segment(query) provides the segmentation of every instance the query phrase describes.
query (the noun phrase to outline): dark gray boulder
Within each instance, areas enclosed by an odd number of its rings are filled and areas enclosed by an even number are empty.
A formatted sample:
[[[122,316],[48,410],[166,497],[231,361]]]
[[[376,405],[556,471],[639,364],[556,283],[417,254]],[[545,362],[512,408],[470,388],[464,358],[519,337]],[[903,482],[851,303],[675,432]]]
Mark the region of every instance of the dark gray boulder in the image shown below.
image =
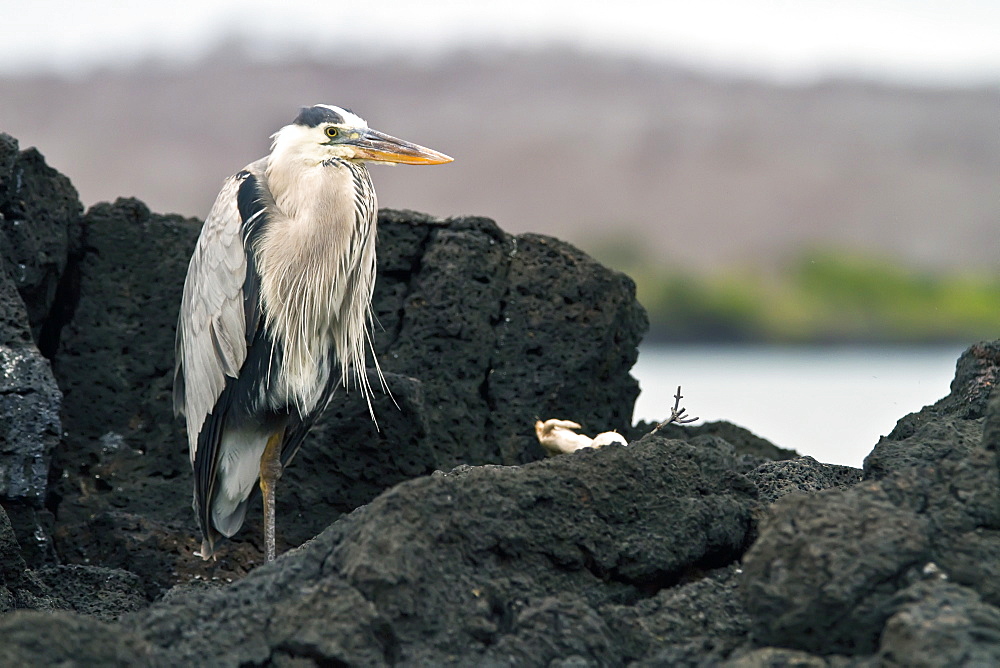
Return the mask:
[[[67,607],[65,603],[50,596],[48,589],[27,566],[21,555],[21,551],[12,526],[4,509],[0,505],[0,620],[4,613],[17,609],[34,609],[49,610]]]
[[[61,396],[48,361],[39,351],[56,339],[63,312],[57,297],[72,254],[79,246],[81,205],[69,180],[47,165],[36,149],[21,151],[16,140],[0,132],[0,499],[32,559],[41,559],[51,554],[51,515],[44,509],[51,459],[62,432],[60,421]]]
[[[0,258],[0,502],[5,508],[31,560],[41,561],[52,553],[50,534],[53,517],[44,507],[47,497],[52,457],[62,434],[60,415],[62,396],[52,373],[49,361],[42,356],[33,342],[24,304],[12,281],[3,271],[3,260]]]
[[[641,666],[667,666],[706,665],[719,662],[745,643],[751,620],[739,592],[740,569],[733,565],[704,573],[630,604],[607,604],[599,609],[615,637],[620,660],[625,663],[633,662]]]
[[[144,587],[138,575],[127,571],[98,566],[60,565],[45,567],[34,572],[38,580],[46,587],[48,594],[64,603],[66,608],[104,621],[115,621],[123,614],[145,608],[149,602],[144,594]]]
[[[119,667],[152,665],[149,646],[120,625],[107,623],[82,615],[65,611],[42,612],[34,611],[17,611],[0,617],[0,666],[96,666]]]
[[[757,486],[763,504],[770,504],[787,494],[796,493],[809,494],[832,488],[846,489],[862,481],[863,471],[847,466],[825,464],[807,456],[797,458],[763,463],[746,474]]]
[[[171,661],[232,665],[267,662],[280,653],[332,662],[455,665],[543,664],[573,655],[597,665],[616,665],[625,654],[622,635],[611,629],[626,624],[624,608],[645,600],[682,580],[732,561],[744,549],[757,490],[735,471],[733,457],[654,436],[627,447],[613,446],[515,467],[490,466],[466,467],[402,483],[331,526],[318,537],[231,586],[176,595],[138,614],[130,623]],[[313,623],[302,623],[330,609],[333,624],[319,640]],[[338,613],[350,601],[354,614]],[[655,606],[637,616],[657,614]]]
[[[895,599],[896,611],[885,624],[877,657],[881,666],[1000,666],[1000,609],[982,602],[977,594],[970,589],[936,578],[915,584],[900,592]]]
[[[0,345],[17,348],[28,346],[34,346],[30,325],[23,300],[17,290],[14,280],[9,275],[6,269],[6,263],[0,257]],[[0,241],[4,240],[0,236]]]
[[[742,649],[737,651],[728,659],[718,664],[727,668],[877,668],[878,664],[874,659],[870,660],[860,659],[838,655],[828,655],[822,656],[808,653],[804,651],[778,647],[766,647],[754,649]],[[687,665],[704,665],[696,663],[691,663]]]
[[[950,665],[953,657],[991,657],[999,637],[990,630],[997,610],[998,534],[1000,527],[1000,395],[992,392],[1000,365],[997,342],[974,345],[961,356],[949,396],[915,414],[904,417],[889,436],[881,440],[865,463],[865,481],[848,488],[828,489],[813,495],[786,495],[773,505],[761,526],[759,537],[744,557],[745,573],[742,590],[752,621],[752,641],[758,645],[776,645],[824,655],[834,653],[862,657],[878,654],[879,659],[904,665],[918,655],[912,635],[922,623],[954,646],[938,649],[941,665]],[[952,621],[933,612],[934,605],[915,602],[905,591],[935,573],[968,588],[949,589],[947,595],[962,601],[969,619],[953,628]]]
[[[59,414],[62,396],[52,374],[49,362],[30,343],[14,347],[0,344],[0,501],[25,503],[37,507],[43,504],[46,494],[51,454],[59,442],[61,430]]]
[[[848,490],[829,490],[814,495],[788,495],[774,504],[757,540],[744,557],[745,577],[743,591],[752,622],[753,640],[761,645],[774,645],[821,653],[870,654],[876,650],[881,629],[892,610],[892,596],[931,558],[926,519],[898,507],[870,490],[856,488]]]
[[[949,394],[934,404],[900,419],[893,430],[881,439],[864,461],[865,477],[877,480],[909,467],[935,465],[945,456],[960,457],[979,447],[983,436],[983,421],[989,401],[1000,378],[1000,340],[979,343],[969,347],[959,358]]]
[[[26,305],[30,327],[43,352],[49,357],[58,338],[58,329],[70,314],[71,305],[64,299],[57,300],[57,294],[73,272],[65,272],[81,245],[80,219],[82,211],[77,192],[66,177],[47,165],[41,154],[33,148],[20,151],[17,140],[0,132],[0,260]]]
[[[190,466],[180,426],[173,418],[171,405],[174,327],[187,261],[199,228],[198,221],[153,214],[139,201],[122,199],[113,204],[98,204],[84,218],[86,249],[79,262],[79,291],[74,319],[64,327],[53,370],[64,393],[63,425],[67,433],[59,449],[57,464],[62,473],[60,511],[69,516],[123,508],[161,520],[182,521],[177,504],[189,502],[188,494],[167,482],[186,473]]]

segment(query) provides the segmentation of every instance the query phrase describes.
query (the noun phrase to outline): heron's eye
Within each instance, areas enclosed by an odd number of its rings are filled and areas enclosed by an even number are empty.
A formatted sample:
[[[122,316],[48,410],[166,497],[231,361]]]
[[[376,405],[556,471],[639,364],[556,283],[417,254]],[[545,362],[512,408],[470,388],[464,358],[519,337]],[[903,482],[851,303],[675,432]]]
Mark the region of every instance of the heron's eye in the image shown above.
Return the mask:
[[[326,127],[325,133],[328,137],[333,138],[338,136],[339,132],[338,128],[334,127]]]

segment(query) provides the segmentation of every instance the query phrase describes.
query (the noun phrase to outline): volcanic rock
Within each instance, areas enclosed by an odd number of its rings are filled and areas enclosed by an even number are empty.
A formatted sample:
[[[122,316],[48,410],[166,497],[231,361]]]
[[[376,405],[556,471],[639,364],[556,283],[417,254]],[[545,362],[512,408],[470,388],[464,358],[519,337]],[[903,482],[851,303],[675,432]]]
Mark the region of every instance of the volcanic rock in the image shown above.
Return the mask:
[[[56,611],[44,613],[33,611],[17,611],[0,617],[0,665],[9,666],[52,665],[66,665],[119,667],[152,665],[149,646],[121,625],[104,623],[97,619],[64,611]]]
[[[17,141],[0,133],[0,499],[19,535],[33,537],[23,545],[36,561],[51,553],[50,530],[52,517],[44,510],[51,459],[61,434],[60,414],[62,397],[47,359],[39,352],[39,346],[50,345],[58,335],[58,323],[64,314],[56,295],[67,272],[69,253],[79,246],[79,221],[81,206],[68,179],[46,165],[41,155],[33,149],[20,152]]]
[[[813,495],[788,494],[772,506],[756,541],[744,557],[745,573],[743,592],[752,620],[751,638],[759,645],[777,645],[816,653],[861,656],[876,654],[887,661],[898,656],[915,657],[913,633],[918,626],[929,636],[947,637],[958,646],[936,648],[924,665],[951,665],[954,657],[993,657],[1000,635],[993,632],[998,588],[991,579],[998,571],[997,535],[1000,528],[1000,394],[991,391],[1000,366],[997,342],[974,345],[962,355],[950,394],[939,402],[901,420],[866,460],[865,481],[848,489],[828,489]],[[927,578],[952,580],[965,586],[946,590],[959,615],[969,616],[967,622],[932,612],[933,604],[920,604],[904,592]],[[922,597],[941,597],[918,587]]]
[[[51,453],[58,443],[61,432],[59,413],[62,398],[48,362],[30,343],[14,347],[0,344],[0,498],[12,502],[24,502],[41,506],[45,498]]]
[[[46,355],[50,355],[61,324],[68,315],[65,298],[56,305],[57,295],[63,282],[71,277],[72,272],[65,272],[72,256],[79,251],[81,240],[80,220],[82,209],[77,192],[66,177],[47,165],[41,154],[32,148],[20,152],[17,140],[0,132],[0,256],[7,274],[24,300],[31,329]]]
[[[20,548],[11,524],[3,507],[0,505],[0,614],[20,608],[52,609],[66,606],[48,596],[47,588],[27,566],[20,553]]]
[[[156,605],[134,619],[137,628],[173,662],[262,663],[275,660],[277,653],[309,657],[319,662],[483,665],[511,661],[543,664],[573,654],[603,663],[616,663],[622,644],[598,610],[605,604],[633,604],[686,577],[731,562],[745,547],[756,489],[734,471],[732,457],[654,435],[628,447],[613,445],[517,467],[488,466],[464,467],[403,483],[331,526],[317,538],[228,588],[193,592]],[[317,614],[302,615],[318,606],[334,623],[320,634]],[[368,638],[364,653],[358,653],[359,638]],[[355,613],[340,609],[349,602]],[[266,621],[267,635],[257,631]]]

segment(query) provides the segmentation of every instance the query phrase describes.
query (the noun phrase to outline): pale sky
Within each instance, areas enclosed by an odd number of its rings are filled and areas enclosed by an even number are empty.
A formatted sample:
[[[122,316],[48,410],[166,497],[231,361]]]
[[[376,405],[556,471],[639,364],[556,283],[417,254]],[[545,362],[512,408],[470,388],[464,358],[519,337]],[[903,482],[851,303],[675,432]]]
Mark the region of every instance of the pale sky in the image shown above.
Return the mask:
[[[272,58],[292,50],[319,58],[344,57],[351,49],[360,56],[409,53],[433,57],[457,47],[483,46],[536,47],[558,43],[579,48],[669,60],[702,68],[769,77],[781,81],[806,81],[829,75],[859,75],[869,78],[916,83],[1000,83],[1000,0],[623,0],[592,2],[577,0],[522,0],[486,3],[459,0],[355,2],[288,0],[181,0],[168,3],[62,0],[0,0],[0,74],[41,72],[84,73],[98,67],[124,67],[151,57],[183,64],[193,62],[226,40],[251,39],[260,58]]]

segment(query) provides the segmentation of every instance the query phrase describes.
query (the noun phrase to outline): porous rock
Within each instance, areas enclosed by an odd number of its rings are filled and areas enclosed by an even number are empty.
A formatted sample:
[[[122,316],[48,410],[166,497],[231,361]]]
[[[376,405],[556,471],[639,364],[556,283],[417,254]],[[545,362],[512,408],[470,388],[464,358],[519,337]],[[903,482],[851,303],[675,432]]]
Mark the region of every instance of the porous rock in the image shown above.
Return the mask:
[[[881,439],[865,460],[864,467],[867,478],[878,479],[909,467],[934,465],[944,456],[960,456],[978,447],[983,439],[983,421],[989,401],[1000,381],[1000,340],[979,343],[969,347],[959,358],[949,394],[934,404],[900,419],[893,430]]]
[[[1000,347],[996,342],[974,345],[960,358],[950,394],[939,402],[902,419],[890,435],[881,441],[865,463],[865,481],[846,489],[829,489],[814,495],[787,495],[770,507],[770,515],[761,526],[759,538],[745,556],[744,598],[752,619],[752,639],[758,645],[776,645],[822,654],[892,657],[896,642],[906,642],[908,632],[889,633],[889,620],[913,619],[900,615],[905,599],[901,593],[926,574],[938,572],[975,592],[977,610],[991,620],[998,591],[992,580],[998,569],[997,532],[1000,527],[1000,438],[1000,397],[994,390]],[[981,637],[965,631],[947,636],[961,646],[954,649],[954,656],[982,656]],[[912,658],[916,653],[901,647],[899,652]]]
[[[50,344],[57,338],[59,326],[68,314],[59,307],[54,308],[58,291],[71,256],[79,251],[81,240],[80,220],[82,209],[76,190],[66,177],[47,165],[41,154],[33,148],[21,151],[16,139],[0,132],[0,256],[7,274],[24,300],[31,329],[45,354],[51,354]]]
[[[0,345],[12,347],[21,347],[33,345],[31,330],[24,302],[17,290],[14,280],[7,274],[5,261],[0,256]]]
[[[55,534],[57,550],[64,561],[135,569],[162,586],[173,570],[171,560],[178,550],[142,551],[139,546],[163,548],[173,536],[196,532],[190,508],[190,489],[180,481],[189,474],[190,466],[182,428],[172,415],[173,337],[184,272],[200,226],[199,221],[153,214],[137,200],[120,199],[113,204],[99,204],[88,211],[84,219],[86,246],[79,260],[75,316],[63,329],[53,369],[64,393],[63,424],[66,434],[55,454],[60,521]],[[141,540],[131,540],[137,534],[127,527],[140,525],[147,532]],[[110,524],[120,531],[107,531]]]
[[[745,578],[743,591],[752,622],[752,634],[757,644],[782,646],[820,653],[869,654],[875,651],[881,629],[891,612],[891,598],[929,558],[930,550],[926,519],[895,506],[875,491],[857,487],[846,490],[829,490],[813,495],[790,495],[771,505],[770,516],[761,529],[760,536],[744,557]]]
[[[895,601],[896,611],[886,622],[877,656],[881,666],[903,667],[920,666],[1000,666],[1000,609],[983,603],[974,591],[938,578],[929,580],[916,583],[898,594]]]
[[[825,464],[809,456],[763,463],[748,473],[748,477],[756,483],[763,504],[769,504],[789,493],[814,493],[825,489],[836,488],[844,489],[853,486],[861,481],[863,473],[860,469],[846,466]]]
[[[43,503],[47,487],[51,454],[59,441],[61,430],[59,415],[62,396],[57,386],[48,361],[30,344],[13,347],[0,344],[0,500],[26,502],[39,506]]]
[[[0,617],[0,666],[99,666],[118,667],[151,665],[149,646],[120,625],[107,623],[68,611],[43,612],[31,611],[18,611]]]
[[[878,664],[873,660],[869,661],[837,655],[815,655],[804,651],[778,647],[767,647],[754,649],[745,649],[737,651],[728,659],[718,664],[727,668],[876,668]],[[699,665],[695,661],[687,665]]]
[[[742,573],[734,563],[726,567],[711,571],[673,587],[663,589],[632,604],[608,604],[601,607],[600,612],[615,635],[620,660],[644,666],[706,665],[719,662],[746,641],[750,620],[738,588]]]
[[[28,556],[34,560],[40,560],[51,553],[50,531],[52,517],[42,506],[46,500],[52,455],[58,444],[61,433],[60,413],[62,396],[52,373],[49,361],[41,355],[33,340],[26,308],[13,280],[4,270],[5,262],[0,256],[0,499],[25,546]],[[0,234],[0,244],[4,243],[4,237]]]
[[[105,621],[115,620],[123,614],[144,608],[148,604],[139,576],[124,570],[97,566],[62,565],[45,567],[34,573],[45,586],[49,594],[63,601],[69,609]]]
[[[3,506],[0,506],[0,615],[15,609],[38,609],[49,610],[67,606],[63,603],[52,598],[44,584],[30,571],[21,555],[20,548],[12,527]]]
[[[330,527],[317,538],[231,586],[208,591],[196,590],[155,605],[134,618],[142,635],[173,661],[199,660],[226,665],[266,661],[296,646],[318,651],[319,643],[301,638],[312,626],[301,622],[319,591],[354,602],[354,616],[335,617],[321,654],[309,655],[322,661],[475,665],[522,660],[536,665],[575,655],[600,665],[615,665],[624,654],[619,634],[613,633],[600,609],[607,604],[631,605],[684,578],[729,562],[744,549],[756,490],[735,471],[732,457],[655,436],[627,447],[611,446],[515,467],[489,466],[467,467],[402,483]],[[359,654],[358,637],[367,638],[367,654]]]

